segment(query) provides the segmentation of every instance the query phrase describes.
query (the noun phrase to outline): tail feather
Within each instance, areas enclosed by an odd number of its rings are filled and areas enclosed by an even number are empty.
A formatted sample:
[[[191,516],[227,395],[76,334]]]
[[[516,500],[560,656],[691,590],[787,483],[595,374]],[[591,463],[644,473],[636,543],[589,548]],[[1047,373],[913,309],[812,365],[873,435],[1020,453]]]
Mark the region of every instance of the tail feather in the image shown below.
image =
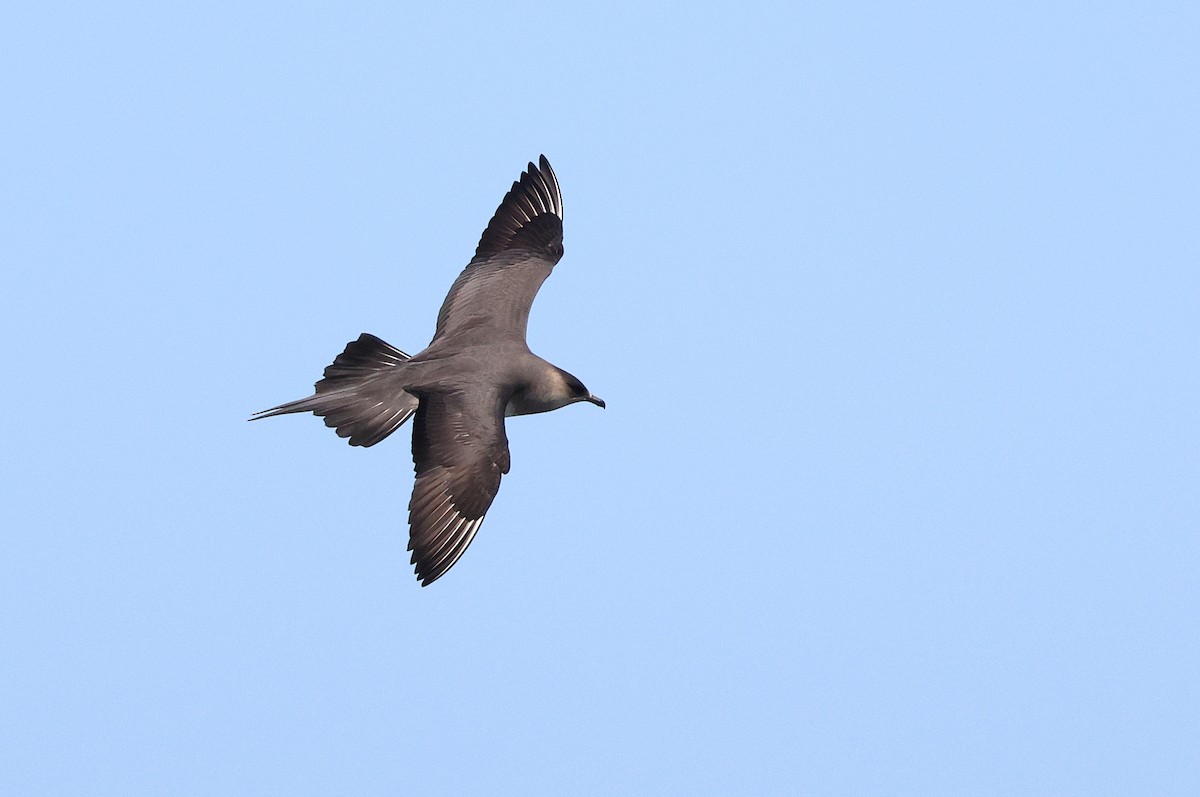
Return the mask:
[[[394,373],[393,369],[410,359],[409,355],[372,335],[364,333],[355,341],[348,344],[345,349],[324,372],[324,378],[316,383],[314,395],[256,413],[249,420],[255,420],[284,414],[310,412],[322,418],[340,437],[348,438],[351,445],[368,447],[378,443],[397,429],[415,413],[419,402],[418,398],[397,387],[395,381],[382,378]]]
[[[362,333],[357,340],[348,344],[344,350],[324,372],[324,378],[315,384],[318,392],[333,389],[338,381],[345,379],[353,380],[361,378],[364,371],[381,372],[401,364],[410,359],[410,355],[392,346],[381,339],[368,333]]]

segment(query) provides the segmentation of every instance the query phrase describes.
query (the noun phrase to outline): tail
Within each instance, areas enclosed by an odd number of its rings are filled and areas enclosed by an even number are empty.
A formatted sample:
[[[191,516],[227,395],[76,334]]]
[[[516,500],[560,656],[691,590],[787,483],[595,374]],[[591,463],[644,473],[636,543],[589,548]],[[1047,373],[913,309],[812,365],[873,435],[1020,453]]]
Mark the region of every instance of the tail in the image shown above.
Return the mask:
[[[409,359],[409,355],[370,334],[364,333],[355,341],[351,342],[324,372],[324,378],[315,384],[315,394],[307,398],[287,403],[254,414],[249,421],[283,414],[311,412],[324,419],[326,425],[335,429],[338,436],[348,438],[351,445],[368,447],[378,443],[397,429],[415,413],[419,403],[418,398],[397,387],[393,380],[378,379]]]

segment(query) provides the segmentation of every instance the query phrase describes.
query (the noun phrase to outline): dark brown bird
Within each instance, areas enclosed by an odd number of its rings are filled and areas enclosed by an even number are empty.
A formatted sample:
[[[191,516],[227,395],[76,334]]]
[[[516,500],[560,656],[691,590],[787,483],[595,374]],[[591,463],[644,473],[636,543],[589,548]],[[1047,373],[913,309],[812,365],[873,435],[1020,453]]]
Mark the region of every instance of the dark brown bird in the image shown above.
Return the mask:
[[[547,159],[541,155],[538,167],[531,163],[502,201],[481,237],[474,257],[454,282],[440,310],[434,336],[428,347],[412,357],[366,332],[349,344],[325,371],[312,396],[257,413],[250,420],[291,413],[312,412],[352,445],[370,446],[380,442],[415,414],[412,447],[416,478],[409,509],[411,560],[423,587],[440,577],[460,558],[478,530],[511,464],[504,417],[550,411],[580,401],[606,406],[574,376],[531,353],[526,342],[527,321],[535,295],[563,254],[562,201],[559,185]]]

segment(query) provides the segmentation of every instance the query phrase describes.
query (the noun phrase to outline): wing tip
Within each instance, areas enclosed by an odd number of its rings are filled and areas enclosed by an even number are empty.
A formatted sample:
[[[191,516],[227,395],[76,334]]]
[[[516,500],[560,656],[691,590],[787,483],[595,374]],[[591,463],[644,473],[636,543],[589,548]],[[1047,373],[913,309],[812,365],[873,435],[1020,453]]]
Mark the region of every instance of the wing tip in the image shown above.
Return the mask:
[[[452,528],[447,540],[440,546],[432,550],[423,551],[420,557],[414,549],[412,563],[415,567],[415,574],[422,588],[429,585],[447,573],[461,558],[475,537],[484,519],[480,517],[472,520],[460,519]],[[413,545],[410,539],[410,550]]]
[[[412,552],[410,562],[422,587],[427,586],[449,571],[463,555],[472,542],[483,522],[485,514],[474,518],[463,517],[448,493],[441,492],[442,501],[419,501],[417,494],[418,486],[410,503],[410,537],[407,549]]]
[[[540,154],[537,165],[529,161],[527,168],[514,183],[498,207],[480,239],[475,257],[492,255],[513,248],[521,248],[546,251],[561,257],[563,206],[561,190],[554,171],[545,155]]]

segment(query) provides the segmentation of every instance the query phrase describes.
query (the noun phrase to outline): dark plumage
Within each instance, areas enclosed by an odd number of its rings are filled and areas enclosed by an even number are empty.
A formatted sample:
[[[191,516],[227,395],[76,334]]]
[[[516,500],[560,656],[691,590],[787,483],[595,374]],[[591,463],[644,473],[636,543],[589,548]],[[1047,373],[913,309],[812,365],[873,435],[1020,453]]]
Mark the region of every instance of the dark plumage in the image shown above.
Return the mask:
[[[386,438],[414,414],[413,451],[416,479],[409,510],[411,558],[423,587],[443,575],[461,556],[477,532],[510,466],[504,416],[546,412],[581,400],[604,406],[578,379],[531,353],[525,341],[530,307],[540,287],[562,255],[562,200],[558,182],[544,155],[536,167],[532,162],[506,195],[481,237],[474,257],[453,284],[439,312],[435,334],[428,347],[412,357],[365,332],[348,346],[325,371],[312,396],[257,413],[251,420],[289,413],[312,412],[353,445],[370,446]]]

